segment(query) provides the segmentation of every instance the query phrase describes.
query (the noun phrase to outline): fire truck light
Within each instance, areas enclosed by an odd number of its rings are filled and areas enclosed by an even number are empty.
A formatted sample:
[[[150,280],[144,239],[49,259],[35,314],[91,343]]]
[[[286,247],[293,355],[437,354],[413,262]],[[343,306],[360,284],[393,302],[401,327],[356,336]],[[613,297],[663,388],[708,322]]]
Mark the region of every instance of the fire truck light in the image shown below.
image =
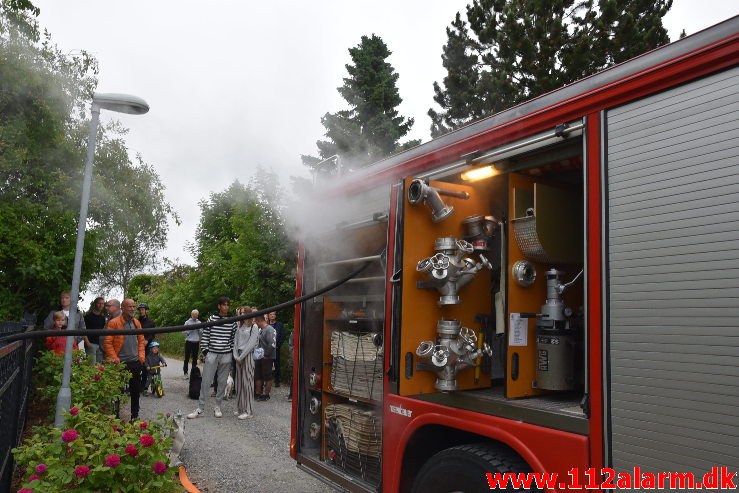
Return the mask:
[[[473,169],[466,171],[461,174],[461,178],[466,181],[476,181],[488,178],[497,175],[499,172],[491,165]]]

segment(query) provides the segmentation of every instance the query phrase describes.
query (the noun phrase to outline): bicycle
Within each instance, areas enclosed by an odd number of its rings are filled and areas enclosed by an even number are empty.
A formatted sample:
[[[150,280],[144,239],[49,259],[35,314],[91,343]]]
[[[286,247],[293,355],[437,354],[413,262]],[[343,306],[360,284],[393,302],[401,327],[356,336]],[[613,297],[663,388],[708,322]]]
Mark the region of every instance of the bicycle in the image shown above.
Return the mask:
[[[160,398],[164,396],[163,385],[160,368],[162,366],[158,365],[150,367],[150,371],[152,371],[151,382],[150,386],[152,394]]]

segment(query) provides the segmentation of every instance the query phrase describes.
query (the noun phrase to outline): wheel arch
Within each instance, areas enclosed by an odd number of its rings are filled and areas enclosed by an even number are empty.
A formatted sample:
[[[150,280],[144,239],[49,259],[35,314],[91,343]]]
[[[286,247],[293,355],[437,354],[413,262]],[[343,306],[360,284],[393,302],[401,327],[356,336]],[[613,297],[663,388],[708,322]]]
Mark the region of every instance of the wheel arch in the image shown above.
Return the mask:
[[[417,427],[407,438],[403,452],[399,491],[409,491],[417,474],[425,463],[435,454],[445,449],[459,445],[478,443],[488,443],[497,445],[508,449],[519,456],[533,471],[542,471],[542,466],[538,459],[521,443],[512,435],[506,432],[497,433],[493,430],[486,430],[485,434],[460,428],[446,424],[428,423]]]

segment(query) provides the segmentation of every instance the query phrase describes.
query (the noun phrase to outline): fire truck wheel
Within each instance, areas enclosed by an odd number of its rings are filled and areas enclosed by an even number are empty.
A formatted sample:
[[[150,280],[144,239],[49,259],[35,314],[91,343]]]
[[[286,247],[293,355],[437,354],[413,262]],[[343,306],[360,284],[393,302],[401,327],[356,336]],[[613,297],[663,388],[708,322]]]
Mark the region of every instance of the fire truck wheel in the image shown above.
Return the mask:
[[[412,489],[412,493],[474,493],[490,490],[485,473],[528,472],[532,470],[514,451],[492,444],[483,443],[457,446],[446,449],[432,456],[423,466],[416,477]],[[539,491],[535,489],[519,491]]]

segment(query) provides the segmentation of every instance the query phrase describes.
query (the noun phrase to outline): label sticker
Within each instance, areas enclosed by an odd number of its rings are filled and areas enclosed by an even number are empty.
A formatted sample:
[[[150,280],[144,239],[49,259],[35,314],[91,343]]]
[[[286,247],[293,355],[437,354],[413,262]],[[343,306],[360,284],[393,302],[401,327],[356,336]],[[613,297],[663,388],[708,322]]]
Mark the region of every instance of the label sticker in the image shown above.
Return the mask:
[[[528,318],[521,318],[519,313],[510,313],[509,346],[527,346],[528,344],[527,340],[528,336]]]

